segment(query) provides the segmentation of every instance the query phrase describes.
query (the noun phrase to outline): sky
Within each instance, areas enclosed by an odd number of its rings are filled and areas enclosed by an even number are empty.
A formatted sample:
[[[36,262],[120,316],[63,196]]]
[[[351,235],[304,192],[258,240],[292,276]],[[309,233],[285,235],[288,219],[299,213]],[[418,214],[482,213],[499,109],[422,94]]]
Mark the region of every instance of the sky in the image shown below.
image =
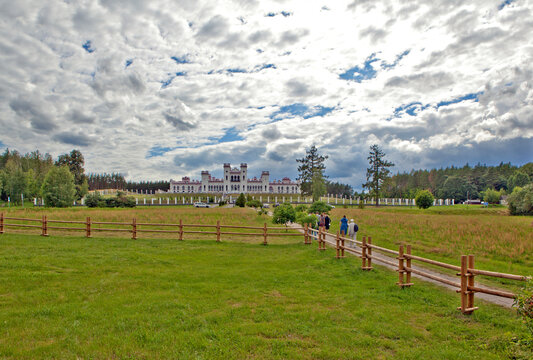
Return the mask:
[[[369,146],[378,143],[394,164],[393,173],[414,169],[508,162],[518,166],[533,160],[533,3],[525,0],[352,1],[205,0],[62,0],[0,0],[0,146],[24,153],[38,149],[55,157],[78,148],[84,155],[86,172],[119,172],[134,181],[180,179],[183,175],[199,179],[201,169],[221,177],[223,163],[248,163],[249,175],[259,177],[262,170],[269,170],[272,178],[297,177],[297,160],[314,144],[327,156],[326,173],[332,181],[347,183],[359,190],[365,179]]]

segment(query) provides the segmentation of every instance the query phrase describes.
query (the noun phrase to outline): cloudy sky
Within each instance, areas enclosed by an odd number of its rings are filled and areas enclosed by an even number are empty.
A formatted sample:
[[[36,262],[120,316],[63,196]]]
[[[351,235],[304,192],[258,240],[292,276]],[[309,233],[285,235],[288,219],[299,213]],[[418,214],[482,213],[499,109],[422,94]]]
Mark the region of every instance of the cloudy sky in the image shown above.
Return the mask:
[[[296,160],[314,143],[328,158],[326,174],[333,180],[351,184],[358,190],[365,175],[369,145],[379,143],[395,165],[394,171],[478,163],[497,164],[502,161],[519,165],[533,160],[533,3],[523,0],[352,1],[215,0],[34,0],[0,0],[0,149],[7,147],[25,153],[36,149],[56,156],[76,148],[85,155],[87,172],[120,172],[133,180],[178,178],[189,174],[196,178],[205,169],[220,177],[223,162],[248,163],[250,176],[260,175],[261,170],[270,170],[271,178],[296,177]]]

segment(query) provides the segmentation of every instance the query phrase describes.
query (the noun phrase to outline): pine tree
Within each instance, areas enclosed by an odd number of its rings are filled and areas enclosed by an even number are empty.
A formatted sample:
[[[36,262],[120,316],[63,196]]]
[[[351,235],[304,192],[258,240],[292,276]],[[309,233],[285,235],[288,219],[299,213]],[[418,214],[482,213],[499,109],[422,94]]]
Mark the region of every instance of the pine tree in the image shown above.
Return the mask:
[[[327,155],[323,156],[318,153],[318,150],[314,144],[309,150],[306,150],[306,156],[301,159],[296,159],[297,162],[302,164],[298,168],[299,176],[297,180],[301,180],[301,190],[304,195],[311,195],[313,192],[313,178],[317,172],[320,173],[320,176],[316,178],[321,178],[324,182],[324,178],[328,178],[324,175],[325,168],[324,161],[329,158]]]
[[[376,205],[378,205],[381,188],[384,181],[389,175],[391,170],[387,169],[395,164],[384,159],[385,154],[376,143],[370,147],[370,152],[368,158],[370,166],[367,170],[367,176],[366,174],[367,182],[362,187],[369,189],[371,196],[375,198]]]

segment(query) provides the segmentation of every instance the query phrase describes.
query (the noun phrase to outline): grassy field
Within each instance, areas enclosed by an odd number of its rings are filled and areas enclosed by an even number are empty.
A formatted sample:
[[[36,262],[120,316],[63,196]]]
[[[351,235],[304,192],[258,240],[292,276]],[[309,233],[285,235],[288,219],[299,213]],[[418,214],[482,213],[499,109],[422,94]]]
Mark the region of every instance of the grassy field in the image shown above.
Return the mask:
[[[172,358],[187,359],[386,359],[476,359],[529,358],[531,351],[513,344],[512,338],[525,336],[525,329],[511,310],[485,304],[470,317],[461,315],[455,308],[458,304],[457,294],[428,285],[401,290],[395,286],[396,274],[378,267],[372,272],[361,272],[357,258],[335,259],[333,250],[318,252],[315,246],[305,246],[299,238],[280,238],[276,244],[264,246],[253,243],[204,240],[178,241],[170,239],[143,239],[135,241],[122,238],[44,237],[12,234],[3,234],[0,241],[0,358],[11,359],[59,358],[132,359]]]
[[[374,244],[398,250],[398,244],[412,244],[413,254],[449,263],[459,265],[461,255],[474,254],[476,258],[476,267],[480,269],[525,275],[533,275],[533,217],[524,217],[508,216],[506,208],[484,208],[471,206],[435,207],[425,210],[410,208],[394,208],[390,207],[357,209],[352,208],[346,209],[338,207],[332,210],[332,232],[337,232],[340,219],[344,214],[349,219],[354,219],[360,228],[358,235],[360,241],[363,235],[372,236]],[[496,280],[500,284],[517,288],[519,283],[502,280]]]

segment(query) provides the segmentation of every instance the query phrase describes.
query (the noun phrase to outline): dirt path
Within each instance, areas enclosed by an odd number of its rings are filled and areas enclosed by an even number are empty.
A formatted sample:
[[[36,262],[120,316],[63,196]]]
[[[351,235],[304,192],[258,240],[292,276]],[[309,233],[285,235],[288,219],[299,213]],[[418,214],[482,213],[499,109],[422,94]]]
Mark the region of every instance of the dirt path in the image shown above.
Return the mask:
[[[504,307],[511,308],[513,303],[513,299],[505,298],[483,293],[476,293],[475,298],[484,300]],[[413,269],[421,270],[431,275],[436,276],[458,283],[460,278],[456,276],[451,276],[443,273],[437,272],[428,268],[419,266],[412,266]],[[394,271],[398,268],[380,261],[380,259],[397,262],[397,259],[374,251],[372,255],[373,257],[373,261],[377,261],[379,265]],[[435,284],[439,286],[444,287],[455,292],[457,288],[451,286],[416,274],[412,273],[412,277],[423,281]],[[326,237],[326,242],[329,246],[334,247],[336,246],[335,241],[335,236],[328,233]],[[478,287],[487,289],[502,290],[500,289],[490,288],[476,283]],[[350,249],[344,251],[354,256],[359,256]],[[353,249],[361,253],[361,248],[357,246]],[[290,224],[296,226],[301,226],[298,224]],[[303,229],[299,231],[303,233]]]

